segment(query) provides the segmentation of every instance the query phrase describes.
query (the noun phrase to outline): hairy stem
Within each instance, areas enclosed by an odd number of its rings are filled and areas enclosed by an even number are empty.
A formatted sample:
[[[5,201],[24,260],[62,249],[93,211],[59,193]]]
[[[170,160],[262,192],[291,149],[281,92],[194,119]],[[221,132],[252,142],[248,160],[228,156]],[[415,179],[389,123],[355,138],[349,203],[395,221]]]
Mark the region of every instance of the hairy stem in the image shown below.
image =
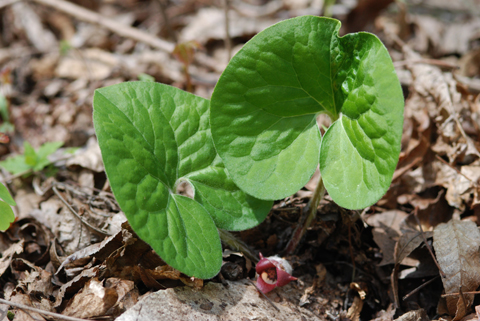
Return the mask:
[[[301,218],[297,226],[294,231],[290,240],[285,249],[284,254],[287,255],[293,254],[296,250],[307,230],[311,225],[316,218],[318,206],[325,193],[325,188],[321,175],[319,181],[315,189],[312,197],[308,203],[303,209]]]
[[[218,229],[220,237],[223,243],[225,244],[233,250],[235,250],[241,252],[249,259],[256,264],[259,260],[258,258],[245,243],[234,236],[234,235],[227,231],[222,229]]]

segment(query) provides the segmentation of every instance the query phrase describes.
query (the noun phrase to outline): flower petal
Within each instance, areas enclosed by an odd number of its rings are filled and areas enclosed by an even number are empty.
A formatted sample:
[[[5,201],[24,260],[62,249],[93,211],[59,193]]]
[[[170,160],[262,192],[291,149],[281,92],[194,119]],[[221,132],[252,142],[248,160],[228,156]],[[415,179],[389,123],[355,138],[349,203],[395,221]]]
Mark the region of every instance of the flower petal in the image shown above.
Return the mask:
[[[277,286],[283,286],[287,284],[292,281],[297,280],[297,278],[292,276],[283,270],[278,268],[277,267],[276,273],[277,271]]]
[[[260,256],[260,260],[257,264],[256,267],[256,271],[259,275],[265,270],[272,267],[277,267],[270,259],[266,258],[265,259],[261,253],[258,255]]]
[[[258,289],[263,293],[267,293],[273,290],[276,286],[275,284],[268,284],[260,277],[257,278],[257,282],[256,284]]]

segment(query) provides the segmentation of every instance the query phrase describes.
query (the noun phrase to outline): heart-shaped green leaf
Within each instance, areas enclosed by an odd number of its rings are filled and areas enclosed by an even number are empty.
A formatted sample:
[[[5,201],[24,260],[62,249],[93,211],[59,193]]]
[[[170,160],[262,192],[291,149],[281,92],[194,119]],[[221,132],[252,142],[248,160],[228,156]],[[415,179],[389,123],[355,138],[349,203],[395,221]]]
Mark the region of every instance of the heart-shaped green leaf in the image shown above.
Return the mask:
[[[170,86],[148,82],[131,82],[98,89],[94,96],[94,123],[107,175],[116,198],[134,230],[144,240],[170,265],[188,275],[200,278],[210,278],[217,274],[222,262],[221,245],[217,228],[239,230],[253,227],[263,221],[271,207],[271,202],[261,201],[245,194],[231,181],[214,147],[209,125],[209,101]],[[189,181],[194,191],[194,200],[176,193],[177,188],[182,181]]]
[[[211,127],[215,146],[234,182],[245,192],[262,199],[279,199],[295,193],[309,180],[319,162],[324,183],[332,199],[341,206],[352,209],[363,208],[376,202],[388,189],[399,156],[403,119],[403,94],[390,57],[386,49],[376,36],[366,33],[349,34],[343,37],[337,36],[340,25],[338,20],[309,16],[305,16],[281,22],[263,31],[250,40],[230,62],[217,84],[211,99]],[[327,113],[334,123],[321,140],[315,117],[320,113]]]

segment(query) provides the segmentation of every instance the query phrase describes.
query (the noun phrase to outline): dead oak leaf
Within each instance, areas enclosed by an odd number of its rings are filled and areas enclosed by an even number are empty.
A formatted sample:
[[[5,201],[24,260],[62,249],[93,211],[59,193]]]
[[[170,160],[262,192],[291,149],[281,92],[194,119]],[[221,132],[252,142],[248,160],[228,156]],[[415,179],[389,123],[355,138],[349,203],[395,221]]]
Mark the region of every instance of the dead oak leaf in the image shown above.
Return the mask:
[[[447,277],[441,279],[446,293],[455,293],[473,291],[480,285],[480,231],[474,222],[470,221],[465,221],[451,220],[447,223],[439,224],[434,230],[434,240],[433,244],[439,265]],[[471,305],[474,298],[472,294],[464,294],[462,299],[458,296],[451,296],[447,297],[447,307],[450,315],[454,316],[454,321],[460,319],[466,315],[468,311],[466,311]]]

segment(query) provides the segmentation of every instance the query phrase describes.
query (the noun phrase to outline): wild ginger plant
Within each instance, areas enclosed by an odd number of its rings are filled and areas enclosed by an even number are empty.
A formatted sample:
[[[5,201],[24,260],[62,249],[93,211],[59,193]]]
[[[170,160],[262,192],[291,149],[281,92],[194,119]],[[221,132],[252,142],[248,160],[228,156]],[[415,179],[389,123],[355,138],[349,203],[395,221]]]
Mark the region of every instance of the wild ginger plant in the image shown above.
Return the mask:
[[[304,186],[319,165],[322,176],[309,206],[310,218],[314,217],[318,203],[325,188],[336,203],[351,210],[373,205],[388,189],[398,160],[403,120],[403,94],[387,50],[376,36],[368,33],[359,33],[338,37],[340,23],[334,19],[306,16],[283,21],[265,30],[254,37],[233,57],[216,86],[210,101],[166,85],[144,82],[131,82],[98,89],[94,97],[94,123],[107,175],[116,198],[134,230],[171,266],[190,276],[209,278],[217,274],[222,262],[220,238],[217,228],[236,231],[253,227],[264,220],[274,200],[291,195]],[[320,112],[330,116],[332,123],[322,138],[315,118]],[[193,188],[193,198],[180,195],[177,188],[185,181]]]

